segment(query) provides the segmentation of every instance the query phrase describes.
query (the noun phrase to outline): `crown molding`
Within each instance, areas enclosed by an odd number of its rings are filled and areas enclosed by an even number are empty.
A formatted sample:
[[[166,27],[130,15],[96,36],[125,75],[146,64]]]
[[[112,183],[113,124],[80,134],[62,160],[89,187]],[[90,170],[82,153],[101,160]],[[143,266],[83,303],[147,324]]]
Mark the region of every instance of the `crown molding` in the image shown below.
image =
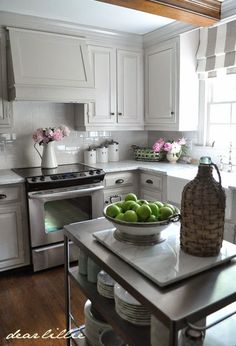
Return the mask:
[[[234,0],[224,0],[222,4],[221,11],[221,19],[225,19],[236,15],[236,1]]]
[[[148,48],[163,41],[173,38],[184,32],[194,30],[192,29],[196,29],[199,27],[179,22],[174,22],[172,23],[167,25],[161,28],[151,32],[144,35],[143,36],[143,44],[144,48]]]
[[[123,47],[125,45],[140,48],[142,48],[142,44],[143,40],[142,35],[134,34],[127,33],[100,28],[91,26],[87,26],[59,20],[49,19],[33,16],[14,13],[10,12],[0,11],[0,28],[11,27],[16,27],[26,29],[37,30],[63,34],[69,35],[73,35],[82,37],[86,37],[87,43],[93,43],[99,42],[100,44],[113,42],[119,46],[119,42]]]

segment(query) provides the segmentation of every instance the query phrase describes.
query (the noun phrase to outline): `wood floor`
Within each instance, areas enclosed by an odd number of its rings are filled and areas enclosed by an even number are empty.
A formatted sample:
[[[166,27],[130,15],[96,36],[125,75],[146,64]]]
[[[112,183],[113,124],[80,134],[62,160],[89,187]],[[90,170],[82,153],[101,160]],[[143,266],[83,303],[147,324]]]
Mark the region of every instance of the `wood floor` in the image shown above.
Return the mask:
[[[65,339],[52,339],[48,338],[44,339],[41,337],[37,339],[5,339],[10,333],[14,333],[19,329],[21,334],[29,333],[31,336],[36,333],[41,336],[50,329],[56,335],[65,329],[64,296],[64,267],[59,267],[33,274],[31,272],[19,273],[1,274],[0,281],[0,346],[14,345],[19,346],[65,346]],[[83,308],[86,299],[76,286],[71,285],[71,291],[73,312],[79,324],[84,324]]]

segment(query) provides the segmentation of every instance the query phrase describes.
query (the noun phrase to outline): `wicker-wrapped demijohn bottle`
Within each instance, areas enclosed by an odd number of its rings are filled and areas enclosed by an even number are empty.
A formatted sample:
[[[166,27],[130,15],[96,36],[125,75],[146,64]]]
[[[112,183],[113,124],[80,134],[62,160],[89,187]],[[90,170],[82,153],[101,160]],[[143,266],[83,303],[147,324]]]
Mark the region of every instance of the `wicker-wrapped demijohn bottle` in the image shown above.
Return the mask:
[[[197,176],[185,186],[182,193],[181,208],[181,224],[180,239],[181,249],[192,255],[204,257],[211,256],[216,256],[220,251],[222,245],[224,230],[225,206],[225,193],[222,187],[220,174],[216,165],[212,163],[210,157],[202,157],[199,164]],[[213,166],[217,170],[219,182],[214,179],[212,174]]]

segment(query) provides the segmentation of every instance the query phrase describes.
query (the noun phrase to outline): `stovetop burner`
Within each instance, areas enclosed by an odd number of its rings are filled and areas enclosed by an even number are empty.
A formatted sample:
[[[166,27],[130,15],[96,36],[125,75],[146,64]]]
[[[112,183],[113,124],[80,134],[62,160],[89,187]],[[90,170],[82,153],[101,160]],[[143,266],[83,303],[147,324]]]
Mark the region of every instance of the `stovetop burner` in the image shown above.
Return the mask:
[[[44,169],[40,167],[23,168],[19,168],[13,169],[13,171],[24,178],[25,178],[26,182],[27,191],[35,191],[54,188],[73,186],[77,185],[97,183],[102,181],[104,179],[105,173],[102,169],[91,167],[80,163],[78,164],[72,164],[60,165],[54,169]]]

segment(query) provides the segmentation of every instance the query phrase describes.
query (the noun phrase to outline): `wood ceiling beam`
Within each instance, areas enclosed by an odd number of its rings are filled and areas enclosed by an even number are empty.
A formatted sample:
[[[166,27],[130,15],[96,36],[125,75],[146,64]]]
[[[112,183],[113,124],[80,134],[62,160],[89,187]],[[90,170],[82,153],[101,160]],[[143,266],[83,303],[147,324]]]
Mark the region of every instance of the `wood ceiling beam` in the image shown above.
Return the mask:
[[[157,15],[162,16],[176,20],[187,23],[200,26],[208,26],[213,24],[220,20],[221,10],[221,2],[218,0],[95,0],[97,1],[120,6],[153,14]]]

